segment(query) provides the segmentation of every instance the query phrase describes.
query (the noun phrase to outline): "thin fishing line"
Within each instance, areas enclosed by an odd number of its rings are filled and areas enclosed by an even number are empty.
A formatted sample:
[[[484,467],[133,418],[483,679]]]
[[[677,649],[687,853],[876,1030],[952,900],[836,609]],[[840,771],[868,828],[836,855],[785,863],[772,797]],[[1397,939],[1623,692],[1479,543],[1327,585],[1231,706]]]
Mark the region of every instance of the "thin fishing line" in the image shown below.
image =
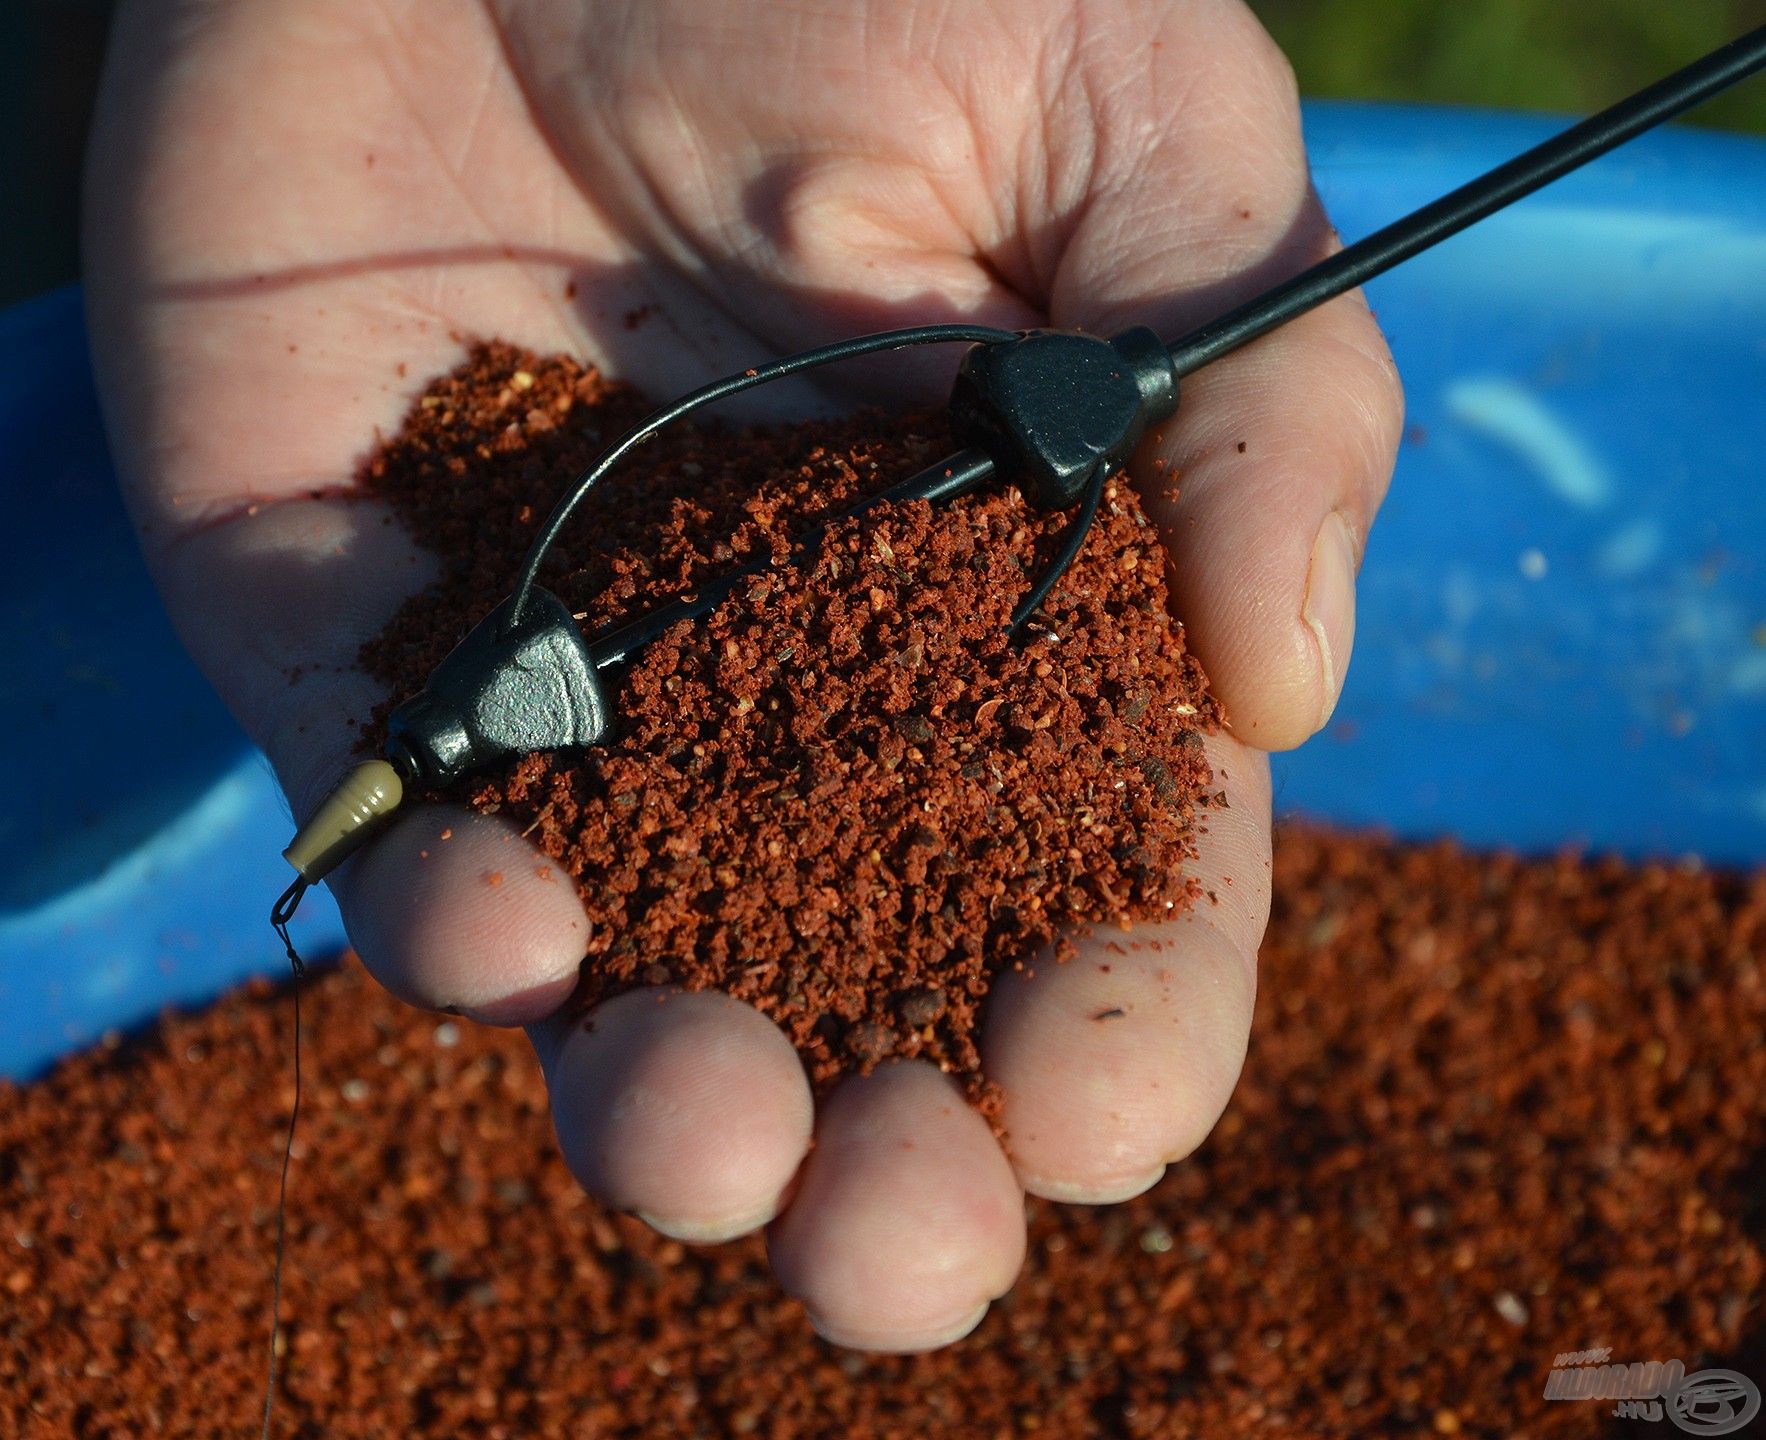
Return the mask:
[[[515,625],[525,608],[542,562],[576,507],[627,453],[676,421],[709,404],[787,376],[864,355],[890,350],[945,343],[993,344],[1015,340],[1016,332],[969,324],[938,324],[874,333],[814,349],[707,384],[651,414],[602,453],[596,461],[573,481],[533,540],[513,592],[506,623]]]
[[[1094,523],[1109,469],[1099,464],[1088,481],[1079,512],[1069,526],[1060,549],[1035,584],[1016,606],[1010,620],[1009,635],[1014,644],[1023,645],[1025,628],[1063,575],[1077,557]]]
[[[294,1098],[287,1129],[279,1182],[273,1272],[271,1318],[261,1437],[270,1440],[277,1373],[277,1342],[280,1336],[280,1311],[286,1240],[287,1195],[290,1166],[302,1100],[302,991],[306,968],[293,943],[287,927],[308,887],[304,878],[297,878],[276,902],[271,915],[272,926],[283,943],[292,971]]]

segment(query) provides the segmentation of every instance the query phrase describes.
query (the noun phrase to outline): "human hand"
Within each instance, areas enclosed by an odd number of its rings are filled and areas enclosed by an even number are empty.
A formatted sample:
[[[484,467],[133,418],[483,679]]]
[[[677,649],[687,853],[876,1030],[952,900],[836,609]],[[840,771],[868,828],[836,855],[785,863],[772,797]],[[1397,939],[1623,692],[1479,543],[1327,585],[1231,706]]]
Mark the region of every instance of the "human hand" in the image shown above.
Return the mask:
[[[348,762],[358,722],[381,697],[353,666],[358,649],[434,571],[377,506],[341,502],[367,437],[393,431],[424,377],[452,366],[473,333],[586,356],[661,398],[768,357],[866,330],[944,320],[1181,331],[1325,253],[1332,235],[1309,190],[1289,69],[1239,0],[839,0],[786,7],[759,0],[404,0],[134,0],[119,14],[89,169],[88,293],[97,363],[116,455],[152,566],[186,643],[275,766],[297,814],[306,815]],[[1244,1055],[1268,896],[1269,790],[1263,751],[1299,744],[1329,717],[1353,638],[1353,573],[1395,452],[1402,403],[1389,357],[1364,305],[1344,298],[1186,381],[1182,411],[1136,457],[1150,509],[1168,533],[1175,605],[1234,723],[1210,750],[1232,805],[1212,815],[1195,872],[1220,899],[1158,928],[1135,954],[1002,976],[988,1010],[983,1055],[1004,1092],[1010,1156],[938,1071],[907,1061],[843,1084],[816,1115],[800,1065],[772,1022],[727,997],[700,993],[659,1008],[632,994],[603,1006],[591,1031],[549,1018],[572,988],[587,925],[571,886],[498,858],[522,841],[498,820],[440,807],[413,810],[333,880],[352,941],[377,977],[408,1001],[528,1027],[548,1076],[563,1155],[589,1191],[678,1237],[720,1239],[766,1224],[777,1275],[832,1340],[879,1349],[923,1349],[960,1336],[1013,1280],[1024,1250],[1022,1192],[1101,1203],[1138,1193],[1202,1140],[1226,1103]],[[939,397],[939,361],[916,353],[867,374],[919,402]],[[657,319],[635,332],[620,317],[645,305]],[[772,398],[799,408],[825,399],[806,389]]]

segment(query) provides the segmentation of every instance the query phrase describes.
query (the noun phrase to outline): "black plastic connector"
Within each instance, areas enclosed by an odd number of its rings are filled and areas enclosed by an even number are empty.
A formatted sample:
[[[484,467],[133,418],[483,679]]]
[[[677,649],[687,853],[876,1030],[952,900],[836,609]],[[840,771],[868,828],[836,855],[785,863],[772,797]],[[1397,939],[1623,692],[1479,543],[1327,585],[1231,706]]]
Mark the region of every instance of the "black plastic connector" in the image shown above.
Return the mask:
[[[1009,341],[976,346],[964,357],[949,406],[957,441],[986,450],[1002,478],[1018,485],[1037,508],[1066,510],[1079,501],[1101,466],[1105,471],[1123,467],[1148,427],[1172,415],[1177,407],[1177,377],[1163,343],[1152,330],[1138,326],[1110,340],[1072,331],[1030,330]]]
[[[437,667],[423,690],[392,711],[385,751],[388,760],[410,777],[437,784],[532,752],[595,745],[612,729],[613,712],[597,679],[595,661],[568,607],[548,590],[534,586],[518,616],[512,614],[513,597],[486,616]]]

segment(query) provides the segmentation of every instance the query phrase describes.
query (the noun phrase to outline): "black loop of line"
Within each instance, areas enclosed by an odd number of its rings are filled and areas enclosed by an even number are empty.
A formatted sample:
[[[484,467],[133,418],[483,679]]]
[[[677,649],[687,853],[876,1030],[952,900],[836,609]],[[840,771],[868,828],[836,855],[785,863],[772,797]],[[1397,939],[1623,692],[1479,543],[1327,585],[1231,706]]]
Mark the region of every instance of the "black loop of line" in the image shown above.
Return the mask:
[[[1076,558],[1094,523],[1109,470],[1108,466],[1099,464],[1089,478],[1079,511],[1067,529],[1060,549],[1037,582],[1014,609],[1008,629],[1013,644],[1022,647],[1026,642],[1024,631],[1035,613]]]
[[[305,879],[298,877],[278,899],[271,913],[271,924],[284,945],[292,971],[294,1098],[285,1139],[279,1183],[272,1285],[271,1321],[262,1426],[262,1440],[270,1440],[277,1371],[276,1345],[280,1334],[280,1309],[286,1237],[287,1193],[289,1172],[302,1098],[301,1038],[302,1032],[301,994],[306,968],[289,934],[289,924],[309,886]]]
[[[1017,339],[1017,332],[977,325],[941,324],[878,332],[807,351],[709,383],[654,412],[606,449],[574,482],[554,508],[532,543],[513,592],[505,624],[516,625],[536,581],[540,565],[578,504],[626,454],[668,426],[708,404],[791,375],[867,354],[916,346],[947,343],[993,344]]]

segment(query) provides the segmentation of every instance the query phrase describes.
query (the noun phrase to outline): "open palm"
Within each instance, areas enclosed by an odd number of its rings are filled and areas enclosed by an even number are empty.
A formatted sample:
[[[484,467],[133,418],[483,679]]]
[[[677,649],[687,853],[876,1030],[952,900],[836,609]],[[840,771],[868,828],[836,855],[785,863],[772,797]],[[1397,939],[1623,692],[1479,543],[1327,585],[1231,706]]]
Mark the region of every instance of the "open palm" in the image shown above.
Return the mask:
[[[760,0],[137,0],[119,16],[89,176],[89,293],[98,366],[118,460],[151,562],[185,641],[273,763],[302,815],[335,780],[376,694],[354,656],[434,567],[375,505],[340,500],[371,437],[392,431],[424,378],[457,362],[472,334],[583,355],[660,396],[782,353],[858,331],[962,317],[1002,326],[1183,327],[1324,252],[1331,233],[1310,194],[1287,67],[1239,0],[835,0],[787,6]],[[1143,448],[1149,505],[1168,533],[1175,602],[1234,722],[1211,752],[1232,804],[1212,817],[1197,872],[1219,897],[1106,966],[1089,957],[998,986],[986,1018],[985,1063],[1005,1090],[1009,1154],[936,1069],[904,1062],[842,1085],[817,1114],[789,1043],[759,1012],[712,993],[657,1007],[632,994],[603,1006],[589,1030],[548,1019],[572,987],[587,926],[571,886],[501,858],[523,842],[497,820],[441,808],[413,811],[333,882],[353,943],[382,982],[414,1002],[528,1027],[548,1076],[563,1154],[589,1191],[681,1238],[722,1239],[767,1224],[777,1274],[828,1337],[869,1348],[924,1348],[961,1335],[1014,1279],[1024,1248],[1022,1193],[1101,1202],[1136,1194],[1201,1141],[1226,1102],[1244,1053],[1268,891],[1267,750],[1299,743],[1330,715],[1353,637],[1353,572],[1395,448],[1401,403],[1387,354],[1366,308],[1345,299],[1195,378],[1179,417]],[[917,354],[858,374],[867,394],[935,399],[955,358]],[[805,389],[768,398],[799,409],[839,398]]]

